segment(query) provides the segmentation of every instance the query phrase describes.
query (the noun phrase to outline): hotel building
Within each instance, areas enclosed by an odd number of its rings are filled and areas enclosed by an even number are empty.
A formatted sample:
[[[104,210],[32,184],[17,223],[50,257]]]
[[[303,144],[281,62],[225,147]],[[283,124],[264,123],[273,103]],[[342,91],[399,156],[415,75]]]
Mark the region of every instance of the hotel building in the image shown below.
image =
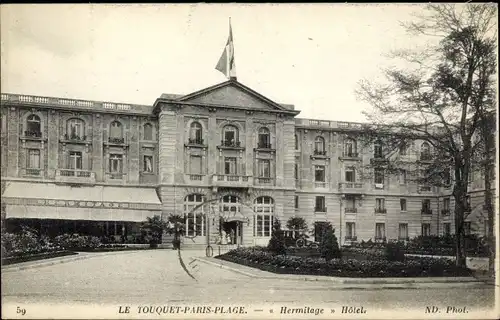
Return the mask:
[[[221,230],[230,235],[221,241],[245,245],[266,245],[270,237],[273,218],[277,217],[284,227],[289,217],[302,217],[307,221],[313,238],[315,222],[330,221],[341,244],[364,240],[403,239],[420,235],[454,234],[452,189],[418,185],[408,180],[403,173],[398,176],[389,176],[380,170],[368,179],[361,173],[366,165],[383,157],[383,145],[366,146],[356,140],[361,124],[337,121],[301,119],[293,105],[274,102],[235,80],[230,80],[187,95],[163,94],[151,105],[144,105],[1,93],[1,141],[2,213],[8,225],[30,224],[51,235],[64,232],[75,232],[113,236],[119,241],[134,242],[139,234],[138,225],[148,217],[159,215],[165,220],[169,214],[185,215],[187,231],[184,244],[206,245],[207,241],[215,243],[221,239]],[[470,180],[471,213],[466,220],[466,232],[485,234],[488,222],[482,205],[484,181],[478,174]],[[426,142],[416,141],[398,156],[415,162],[425,161],[432,151]]]

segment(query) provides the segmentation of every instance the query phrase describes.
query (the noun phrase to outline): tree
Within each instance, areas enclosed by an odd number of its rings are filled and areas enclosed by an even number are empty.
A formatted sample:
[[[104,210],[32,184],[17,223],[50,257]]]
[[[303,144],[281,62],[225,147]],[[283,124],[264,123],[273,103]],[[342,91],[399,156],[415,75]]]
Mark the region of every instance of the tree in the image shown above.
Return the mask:
[[[156,215],[152,217],[147,217],[145,221],[141,225],[141,231],[145,232],[149,239],[150,245],[155,248],[161,241],[163,230],[165,230],[167,226],[165,222],[161,218],[160,216]]]
[[[337,238],[334,233],[334,230],[331,224],[325,224],[323,230],[321,237],[320,245],[319,245],[321,256],[322,257],[329,261],[335,258],[341,258],[341,253],[338,242]]]
[[[287,228],[294,231],[294,233],[304,233],[308,228],[307,223],[305,219],[301,217],[291,217],[287,222]]]
[[[286,254],[286,250],[283,232],[282,232],[281,228],[281,224],[279,220],[280,219],[274,218],[271,237],[268,244],[268,250],[274,254],[278,255],[285,254]]]
[[[380,161],[371,161],[372,170],[383,170],[389,174],[396,174],[406,169],[410,179],[425,187],[432,186],[442,187],[450,184],[453,179],[452,195],[455,201],[456,262],[458,266],[465,266],[464,220],[471,210],[468,201],[468,182],[471,171],[480,164],[475,160],[481,159],[482,139],[473,139],[478,135],[482,116],[494,109],[493,83],[496,67],[495,40],[496,6],[488,4],[469,4],[460,5],[450,4],[428,4],[423,15],[417,17],[417,21],[405,24],[407,31],[420,36],[432,36],[440,41],[429,45],[421,52],[403,50],[393,53],[392,57],[400,59],[405,63],[405,67],[392,67],[385,70],[386,83],[373,83],[365,80],[361,82],[357,92],[360,98],[372,105],[373,111],[365,114],[372,123],[363,127],[363,138],[366,143],[378,143],[385,148]],[[401,156],[403,150],[416,142],[428,144],[430,152],[420,154],[418,162],[410,161]]]
[[[165,230],[168,234],[172,235],[173,233],[174,237],[173,242],[173,247],[174,249],[178,249],[180,248],[181,238],[185,233],[185,221],[183,216],[174,214],[172,214],[168,216],[167,220],[168,222]]]

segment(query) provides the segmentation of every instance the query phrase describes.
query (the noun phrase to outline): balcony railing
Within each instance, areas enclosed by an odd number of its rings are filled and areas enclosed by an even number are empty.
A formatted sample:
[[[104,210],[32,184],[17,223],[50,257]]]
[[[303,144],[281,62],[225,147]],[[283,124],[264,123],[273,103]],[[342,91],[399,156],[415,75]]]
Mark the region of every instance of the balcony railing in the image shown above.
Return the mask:
[[[432,210],[427,208],[422,208],[421,210],[421,214],[424,215],[432,215]]]
[[[25,174],[29,176],[41,176],[42,174],[42,169],[36,168],[28,168],[25,170]]]
[[[42,133],[39,131],[24,131],[24,136],[27,137],[36,138],[40,138],[42,137]]]
[[[84,134],[83,136],[77,135],[71,134],[73,135],[64,134],[64,139],[70,141],[68,140],[79,141],[86,141],[87,139],[87,138]]]
[[[271,143],[265,142],[260,142],[257,144],[257,148],[260,149],[272,149]]]
[[[193,138],[195,139],[189,138],[188,140],[188,144],[191,145],[204,145],[204,139],[198,138]]]
[[[357,241],[357,236],[345,236],[345,241]]]
[[[441,212],[442,215],[449,215],[450,213],[450,209],[442,209]]]
[[[385,214],[387,213],[387,209],[383,208],[375,208],[374,211],[376,214]]]
[[[250,176],[238,175],[230,175],[218,174],[213,176],[213,184],[219,186],[233,187],[237,187],[248,188],[252,183],[252,177]]]
[[[241,142],[239,141],[233,141],[225,140],[221,140],[221,147],[234,148],[241,148]]]
[[[314,212],[319,213],[325,213],[327,212],[327,208],[325,207],[314,207]]]
[[[123,173],[118,173],[114,172],[116,173],[109,173],[109,179],[118,180],[120,180],[124,178],[125,174]]]
[[[342,156],[345,158],[357,158],[359,157],[359,153],[355,152],[343,152]]]
[[[203,179],[203,175],[199,174],[189,174],[189,179],[192,181],[202,181]]]
[[[352,208],[346,207],[345,209],[345,213],[357,213],[357,208]]]
[[[123,144],[125,143],[125,139],[122,137],[123,138],[113,137],[109,137],[108,140],[109,143],[118,144]]]
[[[326,188],[327,186],[327,182],[315,181],[314,184],[315,188]]]
[[[257,177],[256,182],[257,184],[262,185],[273,185],[274,183],[274,178],[266,177]]]
[[[95,173],[92,171],[76,169],[56,169],[56,181],[67,182],[84,183],[95,183]]]
[[[356,182],[341,182],[340,184],[339,182],[339,187],[340,191],[348,193],[360,193],[364,192],[364,183]]]
[[[420,186],[419,187],[419,192],[431,192],[432,190],[431,186],[426,185],[422,185]]]
[[[327,153],[326,150],[319,150],[315,149],[313,152],[313,155],[318,156],[326,156]]]

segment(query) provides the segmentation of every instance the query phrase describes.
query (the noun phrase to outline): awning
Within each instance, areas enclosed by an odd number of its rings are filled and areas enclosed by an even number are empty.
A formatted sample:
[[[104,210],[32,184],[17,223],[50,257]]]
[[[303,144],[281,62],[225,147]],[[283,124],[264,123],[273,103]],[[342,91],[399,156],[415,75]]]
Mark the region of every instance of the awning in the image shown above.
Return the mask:
[[[73,220],[109,221],[141,222],[146,220],[147,217],[152,217],[155,215],[160,215],[159,211],[137,210],[109,209],[99,208],[75,208],[61,207],[39,206],[6,205],[6,218],[33,219],[50,219]]]
[[[2,199],[6,204],[6,218],[58,219],[73,220],[118,221],[142,222],[148,217],[161,214],[161,203],[154,188],[99,186],[90,186],[74,187],[49,183],[8,182]]]

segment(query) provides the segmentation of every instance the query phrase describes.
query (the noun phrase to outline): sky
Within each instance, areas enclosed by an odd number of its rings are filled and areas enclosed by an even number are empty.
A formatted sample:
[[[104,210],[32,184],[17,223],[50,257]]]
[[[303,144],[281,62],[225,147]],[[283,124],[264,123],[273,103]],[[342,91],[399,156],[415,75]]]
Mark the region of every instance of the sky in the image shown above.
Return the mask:
[[[127,5],[105,4],[26,4],[1,5],[1,92],[151,105],[163,93],[187,94],[227,80],[224,75],[215,69],[228,37],[230,16],[233,33],[238,81],[276,102],[294,104],[301,118],[364,122],[362,111],[370,108],[368,104],[357,99],[355,92],[360,79],[380,79],[382,68],[393,63],[386,55],[393,49],[416,47],[420,42],[406,34],[399,22],[413,19],[412,13],[423,10],[423,5],[285,4],[188,4],[184,5],[167,4]]]

